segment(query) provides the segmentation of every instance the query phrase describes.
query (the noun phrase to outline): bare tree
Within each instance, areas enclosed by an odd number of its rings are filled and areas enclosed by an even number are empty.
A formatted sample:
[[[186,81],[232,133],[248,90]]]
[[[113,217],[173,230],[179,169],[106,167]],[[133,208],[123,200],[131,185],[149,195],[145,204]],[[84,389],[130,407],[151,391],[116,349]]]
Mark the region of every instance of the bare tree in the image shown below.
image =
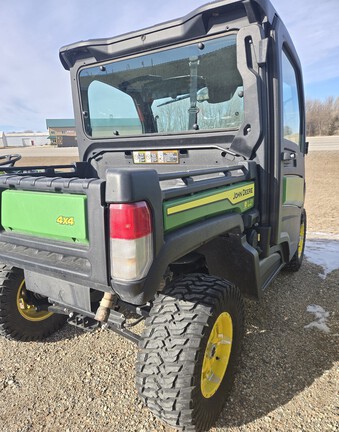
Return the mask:
[[[332,135],[339,134],[339,96],[335,99],[332,97],[328,97],[325,101],[321,101],[317,99],[310,99],[306,101],[306,132],[307,136],[328,135]]]
[[[212,104],[206,100],[197,104],[198,124],[200,129],[229,128],[239,128],[243,119],[243,99],[236,94],[233,98],[228,101]],[[185,98],[171,101],[166,101],[157,105],[156,101],[152,107],[153,112],[156,117],[159,132],[165,132],[184,131],[188,129],[189,123],[189,117],[190,99],[186,96]]]

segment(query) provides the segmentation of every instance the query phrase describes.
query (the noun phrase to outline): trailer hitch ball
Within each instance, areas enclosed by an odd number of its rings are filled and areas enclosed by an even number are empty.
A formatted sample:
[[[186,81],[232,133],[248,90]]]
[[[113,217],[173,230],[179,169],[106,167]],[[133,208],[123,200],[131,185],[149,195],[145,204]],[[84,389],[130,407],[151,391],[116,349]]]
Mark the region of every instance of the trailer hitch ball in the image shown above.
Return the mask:
[[[96,320],[104,323],[107,322],[107,321],[109,317],[110,311],[113,307],[114,302],[114,298],[113,294],[109,293],[105,293],[101,301],[100,300],[100,305],[96,312],[95,319]]]

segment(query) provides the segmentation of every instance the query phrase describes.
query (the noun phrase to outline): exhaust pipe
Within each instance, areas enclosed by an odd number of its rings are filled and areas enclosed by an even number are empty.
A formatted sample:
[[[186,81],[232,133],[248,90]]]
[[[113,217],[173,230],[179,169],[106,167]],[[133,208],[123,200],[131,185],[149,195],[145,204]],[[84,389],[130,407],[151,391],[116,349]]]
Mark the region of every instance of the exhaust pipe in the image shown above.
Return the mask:
[[[105,323],[107,322],[110,314],[110,310],[113,308],[114,302],[114,295],[106,292],[100,302],[100,305],[96,312],[95,319],[96,320],[100,322]]]

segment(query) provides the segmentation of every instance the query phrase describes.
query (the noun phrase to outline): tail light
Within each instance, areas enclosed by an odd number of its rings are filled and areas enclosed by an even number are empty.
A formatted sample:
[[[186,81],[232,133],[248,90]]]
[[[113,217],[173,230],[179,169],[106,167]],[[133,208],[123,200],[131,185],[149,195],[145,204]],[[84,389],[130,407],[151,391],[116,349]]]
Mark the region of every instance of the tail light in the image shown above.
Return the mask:
[[[110,244],[111,266],[111,274],[113,278],[124,281],[130,281],[139,280],[146,276],[153,259],[153,236],[151,216],[150,210],[145,201],[129,204],[111,204],[109,209],[110,225]]]

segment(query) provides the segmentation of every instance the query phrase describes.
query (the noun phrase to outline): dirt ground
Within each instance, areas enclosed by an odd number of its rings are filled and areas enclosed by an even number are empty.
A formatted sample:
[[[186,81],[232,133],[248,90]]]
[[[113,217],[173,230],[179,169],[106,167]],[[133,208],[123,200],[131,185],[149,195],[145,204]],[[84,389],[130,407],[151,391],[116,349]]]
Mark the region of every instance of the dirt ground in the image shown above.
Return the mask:
[[[339,151],[321,152],[316,151],[309,153],[306,157],[306,201],[305,205],[308,217],[308,231],[313,232],[323,232],[335,234],[339,233]]]

